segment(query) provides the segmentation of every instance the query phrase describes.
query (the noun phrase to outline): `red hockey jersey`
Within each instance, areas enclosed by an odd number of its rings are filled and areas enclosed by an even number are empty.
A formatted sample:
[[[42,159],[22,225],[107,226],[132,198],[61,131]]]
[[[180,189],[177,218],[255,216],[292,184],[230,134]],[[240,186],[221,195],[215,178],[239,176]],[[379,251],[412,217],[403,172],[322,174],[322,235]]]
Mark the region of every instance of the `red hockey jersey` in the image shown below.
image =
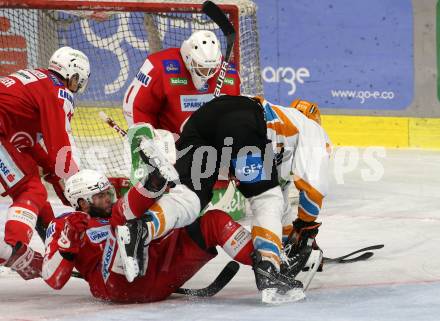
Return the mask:
[[[115,236],[108,220],[97,218],[90,219],[87,229],[78,253],[72,261],[63,258],[59,251],[58,241],[64,228],[66,215],[76,215],[72,212],[60,217],[51,222],[46,232],[46,251],[43,266],[43,277],[47,284],[53,288],[58,289],[62,288],[71,276],[73,268],[76,268],[88,283],[93,296],[99,298],[116,302],[152,302],[165,299],[180,287],[216,255],[216,252],[210,253],[201,249],[191,238],[184,228],[175,229],[165,236],[151,242],[148,248],[148,255],[146,261],[148,265],[145,276],[136,279],[130,284],[126,279],[119,258]],[[122,210],[123,199],[120,199],[113,207],[113,215],[119,215]]]
[[[129,125],[140,122],[147,122],[159,129],[164,129],[179,134],[186,119],[204,103],[212,99],[218,73],[209,79],[202,90],[197,90],[192,81],[191,76],[182,59],[179,48],[171,48],[153,54],[148,57],[126,92],[123,103],[124,115]],[[234,66],[230,64],[222,89],[222,94],[235,95],[240,95],[240,81],[238,73]]]
[[[43,139],[48,155],[48,159],[44,161],[54,170],[58,154],[61,150],[57,174],[67,173],[72,174],[78,170],[75,147],[71,132],[70,122],[74,112],[74,102],[73,95],[56,76],[49,71],[44,69],[29,70],[25,69],[0,78],[0,134],[13,144],[18,150],[26,150],[35,146]],[[36,161],[42,166],[41,159]],[[62,147],[68,147],[62,151]]]

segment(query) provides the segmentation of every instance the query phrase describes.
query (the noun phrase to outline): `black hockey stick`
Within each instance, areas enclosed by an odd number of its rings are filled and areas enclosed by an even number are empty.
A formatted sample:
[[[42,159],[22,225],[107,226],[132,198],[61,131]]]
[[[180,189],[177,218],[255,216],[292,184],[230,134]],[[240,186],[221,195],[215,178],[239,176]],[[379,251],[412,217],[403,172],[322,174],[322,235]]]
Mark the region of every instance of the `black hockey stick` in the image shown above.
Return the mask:
[[[202,11],[211,19],[217,24],[223,33],[226,38],[227,47],[226,50],[226,54],[222,63],[219,75],[217,79],[216,87],[214,91],[214,97],[219,97],[223,85],[232,51],[235,40],[236,33],[234,28],[232,24],[222,10],[215,4],[211,1],[205,1],[202,7]]]
[[[209,297],[213,296],[223,289],[232,279],[238,271],[240,267],[238,263],[234,261],[230,261],[223,269],[214,281],[205,288],[197,289],[179,288],[174,292],[178,294],[183,294],[189,296],[205,297]],[[76,271],[72,271],[71,276],[76,278],[85,279],[80,273]]]
[[[205,288],[197,289],[193,289],[181,288],[177,289],[175,293],[182,294],[190,296],[205,297],[210,297],[215,295],[227,285],[236,274],[240,267],[238,263],[234,261],[230,261],[223,269],[214,281]]]
[[[383,243],[378,245],[375,245],[363,248],[342,256],[334,258],[324,257],[323,259],[324,263],[352,263],[354,262],[366,260],[373,256],[375,254],[372,252],[368,252],[367,251],[380,249],[384,247]],[[353,258],[349,258],[349,257],[359,253],[361,253],[362,252],[367,252],[360,255]]]

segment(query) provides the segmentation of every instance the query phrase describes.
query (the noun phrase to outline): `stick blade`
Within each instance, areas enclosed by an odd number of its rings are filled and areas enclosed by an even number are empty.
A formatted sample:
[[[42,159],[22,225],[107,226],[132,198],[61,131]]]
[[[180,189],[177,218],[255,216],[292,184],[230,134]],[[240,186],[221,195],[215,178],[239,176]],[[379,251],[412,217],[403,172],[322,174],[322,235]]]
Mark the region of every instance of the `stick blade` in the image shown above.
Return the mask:
[[[175,291],[175,293],[182,294],[190,296],[205,297],[212,297],[225,287],[237,273],[240,267],[238,263],[234,261],[230,261],[223,269],[214,281],[208,286],[204,288],[200,289],[194,289],[180,288]]]

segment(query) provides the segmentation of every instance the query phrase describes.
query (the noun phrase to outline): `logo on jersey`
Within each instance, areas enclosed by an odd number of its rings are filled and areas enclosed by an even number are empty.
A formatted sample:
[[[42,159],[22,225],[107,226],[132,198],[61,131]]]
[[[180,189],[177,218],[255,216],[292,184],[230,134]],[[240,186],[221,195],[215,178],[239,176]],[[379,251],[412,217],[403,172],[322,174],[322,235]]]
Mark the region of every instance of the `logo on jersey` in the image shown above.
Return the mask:
[[[170,78],[170,84],[174,86],[184,85],[188,85],[188,79],[180,77],[176,77],[178,78]]]
[[[263,162],[263,160],[260,153],[255,154],[243,156],[236,159],[232,159],[232,163],[235,169],[235,175],[241,183],[255,183],[266,179]]]
[[[34,141],[30,134],[26,132],[20,132],[22,131],[15,133],[10,139],[10,144],[11,142],[14,146],[14,147],[21,151],[25,148],[33,147],[34,145]]]
[[[235,79],[226,77],[224,80],[224,82],[226,85],[230,85],[233,86],[234,84],[234,80]]]
[[[59,89],[58,93],[58,97],[65,100],[69,101],[73,106],[74,104],[74,100],[72,95],[65,90],[63,89]]]
[[[180,98],[181,106],[181,110],[185,112],[191,112],[195,111],[200,108],[203,104],[211,100],[212,100],[213,96],[212,94],[204,94],[200,95],[181,95]]]
[[[162,62],[166,74],[178,74],[182,71],[181,70],[180,64],[178,60],[163,60]]]
[[[205,83],[202,88],[198,89],[199,92],[207,92],[209,89],[209,84],[207,83]]]
[[[1,77],[0,79],[0,83],[7,87],[8,88],[13,85],[15,84],[15,80],[11,78],[5,77]]]
[[[47,240],[54,234],[55,230],[55,223],[53,222],[51,222],[46,231],[46,240]]]
[[[3,180],[9,187],[13,186],[25,176],[21,171],[15,164],[13,160],[3,145],[0,145],[0,175]]]
[[[107,239],[109,235],[110,231],[110,226],[106,225],[108,226],[104,226],[88,229],[86,232],[88,237],[92,243],[99,243]]]
[[[232,64],[232,63],[228,65],[227,74],[237,74],[237,71],[235,65],[236,64]]]
[[[115,246],[115,238],[110,234],[108,239],[107,240],[106,245],[104,249],[102,260],[102,270],[101,270],[104,282],[106,282],[109,276],[110,272],[109,272]]]
[[[50,79],[53,83],[56,86],[61,87],[65,85],[54,75],[50,73],[48,75]]]
[[[149,84],[152,78],[151,76],[145,74],[141,71],[139,71],[136,76],[136,77],[143,85],[143,86],[147,87]]]
[[[233,257],[235,257],[248,243],[252,242],[251,234],[248,232],[242,227],[239,227],[233,234],[225,243],[223,247],[226,252],[227,253]],[[234,223],[230,222],[229,224],[228,222],[229,228],[234,228]],[[225,226],[226,229],[228,226]]]

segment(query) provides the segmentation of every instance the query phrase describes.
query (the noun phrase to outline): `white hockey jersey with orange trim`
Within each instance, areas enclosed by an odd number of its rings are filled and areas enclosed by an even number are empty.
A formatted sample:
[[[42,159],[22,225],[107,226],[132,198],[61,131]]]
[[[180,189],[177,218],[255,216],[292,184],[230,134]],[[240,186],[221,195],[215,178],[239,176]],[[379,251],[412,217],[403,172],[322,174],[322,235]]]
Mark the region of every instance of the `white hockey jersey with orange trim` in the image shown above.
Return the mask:
[[[281,186],[286,186],[292,179],[291,173],[293,174],[295,186],[298,188],[300,196],[298,208],[298,217],[305,221],[314,221],[318,216],[322,206],[323,199],[327,193],[328,187],[328,174],[329,154],[328,147],[330,143],[328,136],[322,127],[314,121],[308,118],[295,108],[278,106],[263,100],[262,104],[264,108],[266,118],[268,139],[271,140],[273,149],[277,153],[279,162],[278,169]],[[291,215],[290,207],[286,203],[284,215]],[[283,217],[283,222],[292,221],[292,216],[287,220]],[[285,202],[288,203],[287,196],[285,192]]]

